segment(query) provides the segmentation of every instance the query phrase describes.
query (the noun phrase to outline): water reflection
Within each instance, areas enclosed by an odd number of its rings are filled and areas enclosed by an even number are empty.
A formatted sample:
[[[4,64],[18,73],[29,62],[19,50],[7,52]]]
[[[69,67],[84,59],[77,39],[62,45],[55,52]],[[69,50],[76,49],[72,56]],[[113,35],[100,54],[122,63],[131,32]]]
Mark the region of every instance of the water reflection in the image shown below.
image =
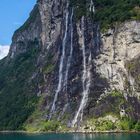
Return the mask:
[[[115,133],[114,134],[110,133],[105,133],[107,134],[73,134],[73,136],[71,140],[140,140],[140,134],[129,134]]]
[[[110,133],[102,134],[80,134],[82,133],[76,134],[34,134],[30,135],[24,134],[18,134],[20,133],[16,134],[15,133],[13,134],[0,134],[0,140],[140,140],[140,134],[126,134],[118,133],[114,134]]]

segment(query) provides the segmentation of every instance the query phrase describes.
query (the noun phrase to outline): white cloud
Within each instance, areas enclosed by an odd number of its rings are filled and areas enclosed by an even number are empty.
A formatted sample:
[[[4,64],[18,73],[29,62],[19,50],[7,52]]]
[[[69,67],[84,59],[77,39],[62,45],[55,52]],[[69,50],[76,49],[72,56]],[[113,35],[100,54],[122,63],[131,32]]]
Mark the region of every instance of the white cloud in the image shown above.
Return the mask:
[[[0,60],[7,56],[7,55],[9,51],[10,46],[6,45],[0,45]]]

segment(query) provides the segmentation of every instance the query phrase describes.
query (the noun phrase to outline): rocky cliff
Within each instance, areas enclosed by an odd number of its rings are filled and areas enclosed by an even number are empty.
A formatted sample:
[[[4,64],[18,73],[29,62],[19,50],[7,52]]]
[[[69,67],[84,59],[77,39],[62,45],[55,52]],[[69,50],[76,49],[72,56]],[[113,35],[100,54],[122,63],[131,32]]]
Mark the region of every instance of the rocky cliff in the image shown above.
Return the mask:
[[[111,27],[106,29],[106,32],[102,32],[99,21],[94,20],[94,15],[96,12],[96,1],[88,0],[79,1],[67,0],[38,0],[29,18],[23,26],[15,32],[11,46],[10,52],[6,58],[0,62],[0,67],[3,67],[0,71],[0,96],[2,101],[0,111],[2,115],[0,116],[1,122],[1,129],[23,129],[32,131],[37,130],[48,131],[73,129],[76,128],[85,131],[124,129],[134,129],[139,126],[140,112],[139,108],[140,104],[139,98],[140,94],[139,85],[140,69],[139,65],[140,43],[140,22],[135,20],[131,20],[116,24]],[[5,96],[12,96],[12,101],[8,98],[4,99]],[[6,103],[12,104],[9,109],[6,107]],[[6,108],[4,113],[2,113],[4,108]],[[83,11],[79,12],[80,7]],[[23,114],[23,118],[19,116]],[[132,124],[132,128],[128,127]]]

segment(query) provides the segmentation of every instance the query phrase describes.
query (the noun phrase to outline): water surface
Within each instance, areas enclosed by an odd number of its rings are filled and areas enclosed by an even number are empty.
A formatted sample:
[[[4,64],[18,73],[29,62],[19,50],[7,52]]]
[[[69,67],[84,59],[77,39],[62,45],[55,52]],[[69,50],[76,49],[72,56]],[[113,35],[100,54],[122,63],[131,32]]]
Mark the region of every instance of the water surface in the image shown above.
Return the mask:
[[[140,140],[140,134],[24,134],[14,133],[10,134],[6,133],[8,134],[2,133],[4,134],[0,134],[0,140]]]

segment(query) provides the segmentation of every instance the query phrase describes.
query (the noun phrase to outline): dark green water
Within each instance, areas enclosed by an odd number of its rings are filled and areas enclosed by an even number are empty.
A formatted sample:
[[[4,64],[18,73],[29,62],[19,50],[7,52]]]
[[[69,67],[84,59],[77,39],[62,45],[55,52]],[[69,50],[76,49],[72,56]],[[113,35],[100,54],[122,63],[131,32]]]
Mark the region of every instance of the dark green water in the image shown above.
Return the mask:
[[[34,135],[22,134],[17,134],[13,133],[15,134],[0,134],[0,140],[140,140],[140,134],[38,134]]]

